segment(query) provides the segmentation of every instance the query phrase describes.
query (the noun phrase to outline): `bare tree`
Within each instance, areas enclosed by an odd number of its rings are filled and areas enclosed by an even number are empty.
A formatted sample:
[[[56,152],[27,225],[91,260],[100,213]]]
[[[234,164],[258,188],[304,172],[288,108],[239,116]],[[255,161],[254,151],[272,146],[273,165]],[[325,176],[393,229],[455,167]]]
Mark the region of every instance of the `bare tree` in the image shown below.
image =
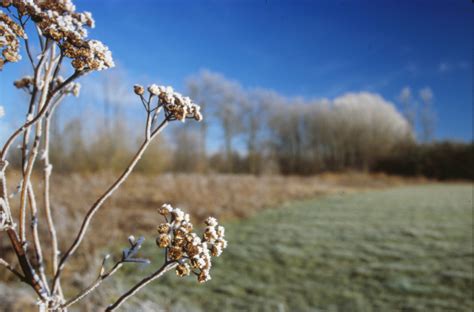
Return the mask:
[[[433,109],[433,99],[434,97],[431,88],[425,87],[419,91],[419,96],[423,104],[419,112],[421,129],[421,135],[422,141],[427,143],[432,141],[434,136],[436,121],[436,117],[435,113]]]
[[[258,174],[262,172],[262,163],[265,151],[265,132],[270,110],[274,107],[278,105],[278,96],[276,93],[262,89],[256,89],[246,92],[242,102],[242,131],[246,143],[247,165],[247,171],[253,174]]]
[[[188,92],[192,98],[199,102],[201,107],[202,111],[210,114],[211,107],[208,103],[210,95],[209,96],[210,92],[206,83],[206,76],[209,74],[205,71],[201,71],[198,75],[187,78],[187,88]],[[208,172],[207,151],[207,139],[209,126],[209,122],[207,120],[203,120],[203,121],[199,123],[199,151],[198,158],[196,161],[198,165],[198,171],[203,172]]]
[[[415,129],[416,113],[416,108],[412,96],[411,88],[407,86],[402,89],[399,94],[398,98],[402,105],[402,112],[404,116],[408,122],[412,131],[416,130]]]
[[[297,100],[286,100],[284,106],[273,107],[271,120],[268,126],[272,129],[273,143],[275,147],[275,153],[280,160],[280,167],[284,173],[300,173],[307,174],[326,169],[339,170],[347,168],[355,168],[367,170],[376,159],[390,152],[393,147],[411,137],[411,131],[406,120],[398,113],[393,105],[376,94],[366,93],[349,93],[332,100],[309,101]]]
[[[228,80],[222,75],[205,70],[190,79],[188,85],[194,94],[205,94],[205,98],[201,98],[205,104],[208,111],[215,116],[216,116],[223,134],[224,148],[224,152],[226,156],[226,172],[233,172],[233,157],[234,153],[233,144],[236,137],[242,130],[242,109],[242,104],[245,100],[245,95],[240,85],[233,81]],[[204,142],[208,125],[201,129],[202,133],[201,137]]]
[[[192,131],[188,128],[182,127],[176,130],[174,134],[176,145],[175,143],[173,154],[173,170],[176,172],[195,172],[201,169],[200,166],[199,159],[200,153],[199,134]]]

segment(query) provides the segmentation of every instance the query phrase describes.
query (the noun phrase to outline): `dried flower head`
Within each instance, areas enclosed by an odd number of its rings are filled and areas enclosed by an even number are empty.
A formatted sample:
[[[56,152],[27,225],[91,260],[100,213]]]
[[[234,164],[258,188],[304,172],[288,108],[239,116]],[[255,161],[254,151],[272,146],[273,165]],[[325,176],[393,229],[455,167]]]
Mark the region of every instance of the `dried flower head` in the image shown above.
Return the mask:
[[[34,80],[32,76],[25,76],[15,81],[14,82],[14,86],[19,89],[23,89],[23,88],[27,89],[31,86],[32,86]]]
[[[176,270],[176,274],[181,277],[186,276],[188,276],[190,274],[191,270],[188,264],[186,263],[185,263],[177,266]]]
[[[158,233],[163,234],[168,234],[170,230],[170,224],[168,223],[162,223],[164,224],[160,224],[157,229]]]
[[[174,91],[172,87],[168,86],[161,86],[154,84],[147,86],[147,90],[151,98],[158,98],[158,106],[164,108],[166,116],[169,120],[179,120],[184,122],[186,118],[192,118],[198,121],[201,121],[203,117],[200,111],[200,106],[192,102],[190,98],[182,96],[180,93]],[[145,91],[143,87],[139,85],[134,85],[134,92],[141,97]]]
[[[202,115],[200,112],[200,108],[197,104],[193,103],[189,97],[184,97],[180,94],[176,92],[173,92],[172,95],[167,94],[165,95],[161,95],[160,99],[164,104],[165,109],[171,117],[184,122],[186,118],[193,118],[198,121],[202,121]]]
[[[160,207],[158,211],[160,215],[166,216],[172,212],[173,210],[172,206],[168,204],[163,204],[162,207]]]
[[[158,238],[157,239],[157,244],[160,248],[164,248],[169,246],[171,241],[171,239],[169,235],[167,234],[160,234]]]
[[[224,238],[224,227],[220,226],[215,218],[210,217],[205,221],[206,227],[202,238],[192,231],[192,225],[189,220],[189,215],[178,208],[173,208],[170,204],[165,204],[159,209],[159,213],[165,217],[168,222],[159,225],[158,230],[160,234],[156,241],[159,242],[166,239],[166,244],[157,244],[162,248],[167,248],[168,260],[180,262],[176,269],[177,276],[186,276],[193,272],[200,283],[210,280],[211,256],[218,257],[227,246],[227,242]],[[163,234],[164,231],[169,231],[169,233]]]
[[[114,67],[114,64],[111,53],[105,45],[99,41],[87,39],[88,33],[86,28],[93,28],[95,23],[90,12],[84,12],[80,13],[76,12],[76,8],[70,0],[14,0],[10,1],[2,1],[0,5],[7,8],[11,6],[15,7],[22,16],[29,16],[41,32],[42,35],[54,41],[60,48],[64,55],[72,59],[72,65],[77,71],[102,70],[108,68]],[[7,18],[0,16],[0,34],[4,33],[9,35],[6,39],[8,48],[4,50],[4,56],[7,61],[16,61],[19,59],[18,50],[18,41],[13,35],[24,37],[23,29],[9,19],[4,13],[1,14]],[[4,30],[4,25],[8,26],[9,30]]]
[[[151,95],[153,95],[158,96],[160,93],[160,87],[159,87],[155,84],[151,84],[153,85],[148,86],[148,90]]]
[[[143,86],[139,85],[134,85],[134,90],[135,94],[139,95],[143,95],[145,90]]]
[[[6,62],[16,62],[20,60],[21,56],[19,53],[19,48],[20,46],[18,38],[27,38],[22,27],[16,23],[7,15],[4,12],[0,11],[0,49],[1,53],[0,60],[0,71]]]

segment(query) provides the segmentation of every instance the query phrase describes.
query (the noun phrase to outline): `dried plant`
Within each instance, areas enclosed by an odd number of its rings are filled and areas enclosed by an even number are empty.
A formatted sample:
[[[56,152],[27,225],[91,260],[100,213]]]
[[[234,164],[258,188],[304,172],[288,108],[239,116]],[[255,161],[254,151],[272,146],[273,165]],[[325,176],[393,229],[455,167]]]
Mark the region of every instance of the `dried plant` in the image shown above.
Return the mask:
[[[91,72],[104,70],[114,66],[112,55],[108,48],[100,41],[88,39],[86,30],[95,26],[90,12],[78,13],[70,0],[1,0],[0,5],[6,12],[0,10],[0,70],[9,63],[21,61],[20,42],[24,45],[33,73],[14,82],[15,87],[24,91],[30,97],[25,123],[9,136],[0,152],[0,233],[6,233],[18,260],[19,269],[1,257],[0,264],[25,283],[33,288],[37,296],[40,311],[64,311],[88,295],[114,274],[126,263],[150,263],[136,256],[145,238],[129,237],[129,247],[124,249],[119,260],[109,267],[107,263],[109,256],[104,258],[97,278],[86,288],[71,298],[66,298],[63,291],[62,272],[83,241],[94,216],[108,198],[118,189],[131,173],[150,144],[169,123],[175,120],[184,121],[189,118],[202,120],[199,106],[169,87],[151,85],[145,90],[144,86],[134,85],[134,91],[144,108],[146,114],[142,144],[124,171],[93,204],[85,215],[79,230],[70,246],[64,252],[60,252],[51,203],[51,176],[53,168],[49,155],[51,122],[56,108],[67,95],[79,96],[80,87],[76,79]],[[106,311],[113,311],[140,289],[166,272],[175,269],[178,276],[196,274],[199,282],[210,280],[211,256],[219,256],[227,244],[224,238],[224,228],[213,218],[207,219],[205,230],[201,239],[194,231],[188,215],[166,204],[158,211],[165,219],[165,223],[158,225],[157,245],[164,250],[164,262],[153,274],[144,278],[107,307]],[[8,158],[11,147],[18,141],[20,148],[22,169],[17,193],[9,193],[7,177]],[[38,166],[43,170],[42,181],[36,184],[32,179],[32,172]],[[43,226],[49,233],[48,245],[44,245],[44,238],[40,238],[40,230]],[[15,195],[19,197],[18,206],[12,206]],[[44,209],[45,220],[40,219],[39,209]],[[68,59],[72,66],[63,66]],[[0,106],[0,118],[5,110]],[[50,250],[50,255],[44,255],[43,251]],[[42,198],[41,205],[37,201],[37,196]],[[60,77],[64,73],[68,73],[66,78]],[[35,56],[35,50],[41,51]],[[35,37],[35,45],[31,40]]]

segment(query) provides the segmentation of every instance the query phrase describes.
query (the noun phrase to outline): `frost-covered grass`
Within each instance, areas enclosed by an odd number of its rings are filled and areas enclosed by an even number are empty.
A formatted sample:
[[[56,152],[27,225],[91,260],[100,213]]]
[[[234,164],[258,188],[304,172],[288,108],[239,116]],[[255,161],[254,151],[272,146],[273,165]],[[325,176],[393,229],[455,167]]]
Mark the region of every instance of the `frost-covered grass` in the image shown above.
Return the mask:
[[[182,279],[169,274],[166,279],[154,284],[133,301],[144,309],[153,301],[170,310],[205,311],[457,311],[471,311],[474,307],[472,293],[473,288],[472,185],[438,185],[430,185],[398,188],[357,194],[333,196],[321,199],[299,202],[263,212],[249,219],[227,224],[227,236],[230,243],[227,252],[215,262],[212,281],[204,285],[188,286],[196,283],[194,278]]]

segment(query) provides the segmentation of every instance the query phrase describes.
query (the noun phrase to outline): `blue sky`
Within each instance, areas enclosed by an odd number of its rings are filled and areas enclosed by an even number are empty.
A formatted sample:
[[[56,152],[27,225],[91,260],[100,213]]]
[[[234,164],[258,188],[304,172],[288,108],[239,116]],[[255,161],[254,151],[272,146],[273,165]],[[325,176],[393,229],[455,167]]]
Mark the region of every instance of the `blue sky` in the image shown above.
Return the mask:
[[[204,68],[221,73],[227,77],[238,81],[246,87],[260,87],[272,89],[286,96],[302,96],[308,98],[335,97],[349,91],[369,91],[378,93],[395,104],[401,88],[409,86],[416,97],[420,89],[430,87],[434,95],[434,106],[438,119],[436,137],[440,139],[450,138],[472,140],[472,50],[473,6],[469,0],[437,1],[337,1],[276,1],[272,0],[236,1],[171,1],[143,0],[139,1],[105,0],[101,1],[75,0],[78,9],[93,12],[97,27],[91,31],[91,37],[99,39],[109,46],[119,67],[127,73],[133,82],[156,82],[175,86],[182,91],[186,77]]]

